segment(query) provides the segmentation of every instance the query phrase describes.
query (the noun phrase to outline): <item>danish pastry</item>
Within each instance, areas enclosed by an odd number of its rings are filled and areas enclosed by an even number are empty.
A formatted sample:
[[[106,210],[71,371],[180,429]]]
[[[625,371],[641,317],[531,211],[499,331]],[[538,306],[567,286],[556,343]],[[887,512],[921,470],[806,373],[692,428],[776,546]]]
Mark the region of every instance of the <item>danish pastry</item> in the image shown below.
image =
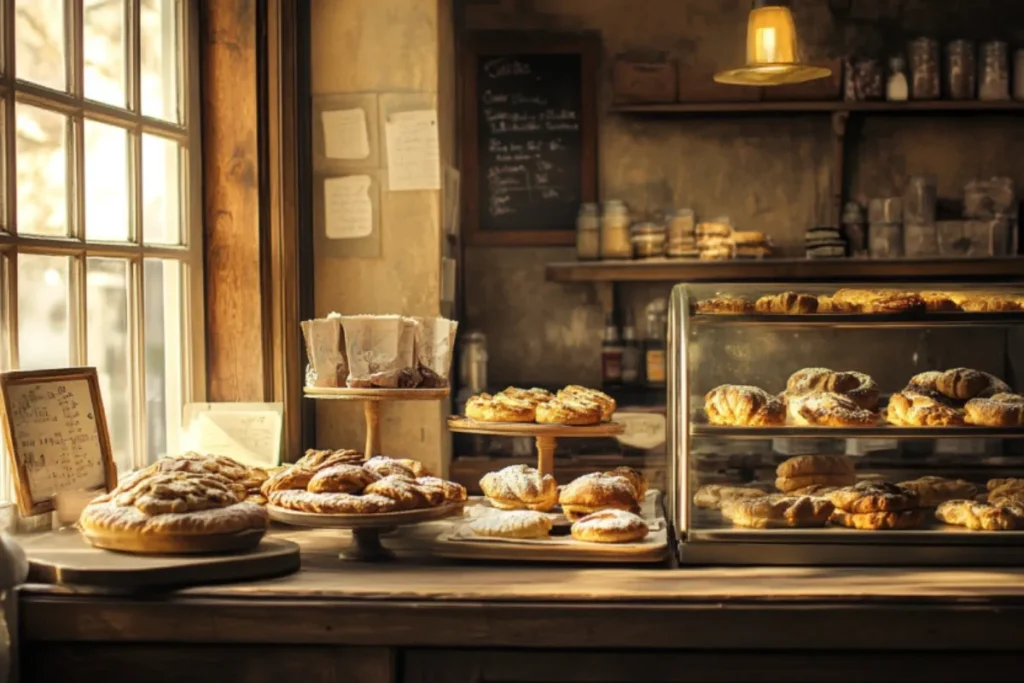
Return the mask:
[[[876,383],[871,377],[863,373],[852,371],[834,371],[827,368],[805,368],[791,375],[787,382],[786,395],[796,395],[814,392],[831,392],[850,397],[861,409],[874,410],[877,406],[879,399],[879,391]]]
[[[405,465],[399,460],[384,456],[374,456],[362,464],[363,468],[380,477],[399,477],[411,480],[415,480],[417,476],[414,471]]]
[[[772,494],[754,498],[739,498],[723,501],[721,514],[735,525],[750,528],[820,527],[825,525],[833,509],[833,504],[826,499],[806,496],[792,496]]]
[[[470,523],[469,528],[476,536],[521,539],[547,538],[552,528],[552,521],[548,516],[540,512],[525,510],[514,510],[486,516],[477,519]]]
[[[812,295],[788,291],[780,294],[762,296],[755,303],[754,308],[756,312],[770,314],[812,314],[818,311],[818,299]]]
[[[536,421],[540,424],[550,424],[576,426],[585,426],[599,424],[603,418],[603,412],[601,406],[594,402],[578,396],[570,396],[566,395],[541,404],[536,407]]]
[[[949,500],[964,499],[972,499],[978,494],[977,487],[966,481],[958,479],[948,479],[936,476],[923,476],[913,480],[901,482],[897,486],[912,492],[917,496],[920,506],[930,508],[935,507]]]
[[[621,476],[610,476],[603,473],[595,473],[579,477],[563,487],[558,497],[558,502],[567,518],[573,521],[597,511],[611,508],[635,512],[639,512],[639,507],[636,490],[630,480]]]
[[[865,427],[877,424],[878,418],[875,413],[861,408],[854,400],[844,395],[826,392],[787,396],[786,403],[789,416],[796,425],[839,427]]]
[[[974,530],[998,531],[1005,530],[1017,530],[1024,529],[1024,508],[1012,505],[1008,506],[976,502],[969,500],[949,500],[939,505],[934,513],[938,520],[947,524],[965,527]]]
[[[737,297],[722,295],[718,295],[709,299],[698,301],[696,305],[696,312],[699,314],[744,314],[753,312],[754,308],[753,304],[749,301],[741,297]]]
[[[500,394],[493,396],[485,393],[470,398],[467,402],[465,411],[468,418],[475,420],[487,422],[502,422],[523,423],[534,422],[536,409],[531,401]]]
[[[975,398],[970,400],[965,404],[966,420],[969,424],[980,426],[1003,427],[1019,427],[1024,426],[1024,396],[1007,393],[1000,393],[987,398]]]
[[[854,484],[856,480],[855,474],[851,473],[817,474],[800,475],[792,477],[778,477],[775,481],[776,488],[788,494],[795,494],[799,492],[806,492],[815,487],[834,490]],[[804,493],[805,496],[811,493]]]
[[[547,474],[542,475],[537,470],[526,465],[511,465],[498,471],[486,474],[479,482],[483,493],[494,507],[507,510],[520,509],[527,509],[545,512],[554,507],[558,498],[557,484],[554,478]]]
[[[834,509],[829,520],[832,524],[849,528],[863,530],[895,530],[912,529],[921,526],[925,518],[923,510],[919,509],[909,509],[892,512],[851,513],[840,509]]]
[[[886,412],[886,420],[891,424],[899,426],[924,426],[935,427],[958,426],[965,424],[965,415],[964,411],[942,403],[931,395],[910,390],[904,390],[903,392],[895,393],[890,397]]]
[[[898,512],[918,508],[921,504],[917,495],[912,491],[890,483],[878,481],[863,481],[857,484],[827,494],[827,498],[832,502],[836,509],[853,514],[864,514],[880,512]]]
[[[855,470],[854,463],[852,459],[844,455],[802,455],[789,458],[776,467],[776,476],[787,478],[808,475],[853,475]]]
[[[575,521],[570,530],[572,537],[580,541],[596,543],[629,543],[643,540],[649,534],[649,528],[644,519],[634,513],[618,509],[604,509],[582,517]]]
[[[577,385],[568,385],[558,392],[557,398],[562,399],[569,397],[584,399],[597,404],[601,409],[603,421],[609,421],[617,408],[617,403],[612,397],[600,391],[593,389]]]
[[[710,484],[699,488],[694,497],[694,503],[698,508],[719,510],[723,503],[729,500],[744,498],[757,498],[765,496],[765,491],[755,488],[717,484]]]
[[[785,406],[778,398],[757,387],[738,385],[721,385],[708,393],[705,397],[705,408],[709,423],[715,425],[726,425],[760,427],[782,425],[785,421]]]
[[[535,406],[550,400],[555,397],[552,393],[544,389],[536,388],[523,389],[510,386],[497,394],[501,396],[506,396],[515,400],[526,401]]]
[[[458,483],[435,477],[420,477],[416,479],[416,484],[422,489],[438,489],[441,493],[445,502],[452,503],[457,503],[466,501],[468,497],[466,488]]]
[[[374,514],[398,511],[400,506],[392,499],[384,496],[371,494],[357,495],[342,493],[319,493],[294,489],[273,491],[268,498],[270,505],[303,512],[322,514]]]
[[[618,466],[612,470],[604,473],[609,476],[618,476],[623,477],[630,481],[636,492],[637,501],[642,501],[644,498],[648,489],[648,482],[641,472],[629,466]]]
[[[399,510],[413,510],[438,505],[444,502],[443,493],[434,489],[430,489],[430,495],[412,480],[396,475],[390,475],[379,479],[367,485],[363,491],[364,495],[379,495],[391,499]]]
[[[306,486],[307,490],[319,493],[342,493],[359,494],[370,484],[381,478],[373,472],[357,465],[344,464],[330,466],[319,470],[310,478]]]

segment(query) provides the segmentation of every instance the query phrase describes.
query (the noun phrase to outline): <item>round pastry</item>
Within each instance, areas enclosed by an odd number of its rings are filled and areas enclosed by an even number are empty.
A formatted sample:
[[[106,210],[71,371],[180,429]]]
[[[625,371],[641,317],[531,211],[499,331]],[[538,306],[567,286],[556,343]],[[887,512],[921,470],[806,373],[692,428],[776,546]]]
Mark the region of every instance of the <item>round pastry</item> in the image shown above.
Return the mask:
[[[694,503],[698,508],[720,510],[722,504],[728,500],[744,498],[759,498],[764,496],[765,492],[756,488],[718,484],[710,484],[699,488],[694,497]]]
[[[794,496],[771,494],[755,498],[737,498],[724,501],[721,508],[723,516],[728,519],[735,525],[748,528],[775,528],[820,527],[825,525],[834,506],[826,499],[807,496]]]
[[[619,509],[604,509],[582,517],[575,521],[570,530],[571,536],[580,541],[598,543],[628,543],[641,541],[649,534],[649,528],[645,520],[636,514]]]
[[[256,495],[269,476],[268,472],[261,468],[250,467],[224,456],[188,452],[182,456],[163,458],[147,469],[164,472],[185,471],[200,474],[206,473],[219,475],[232,482],[232,487],[240,499],[244,499],[251,495]]]
[[[753,427],[778,426],[785,423],[785,406],[778,398],[757,387],[740,385],[721,385],[708,393],[705,397],[705,408],[709,423],[715,425],[748,426]]]
[[[539,404],[536,409],[536,423],[541,424],[547,424],[577,426],[587,426],[602,423],[603,415],[601,406],[594,402],[578,396],[567,396]]]
[[[914,493],[917,497],[921,507],[935,507],[947,501],[966,498],[973,499],[978,493],[977,487],[970,483],[959,479],[948,479],[936,476],[922,476],[917,479],[898,483],[898,486]]]
[[[788,413],[793,422],[798,425],[838,427],[857,427],[872,426],[878,423],[878,416],[871,411],[860,408],[854,400],[841,394],[822,392],[799,395],[786,396],[786,402]]]
[[[515,510],[485,516],[477,519],[470,523],[469,528],[476,536],[521,539],[547,538],[552,528],[552,521],[548,516],[540,512],[525,510]]]
[[[950,398],[964,401],[975,398],[984,398],[999,394],[1007,394],[1012,393],[1011,387],[998,378],[988,373],[968,368],[954,368],[941,373],[936,381],[936,389],[941,393]]]
[[[560,390],[557,395],[557,398],[562,399],[568,397],[572,397],[585,399],[597,404],[601,407],[603,421],[609,421],[617,408],[617,403],[612,397],[600,391],[577,385],[569,385]]]
[[[432,498],[434,505],[444,502],[443,493],[437,491],[435,496],[428,497],[427,493],[419,488],[415,481],[398,475],[391,475],[379,479],[366,486],[364,490],[364,496],[373,494],[383,496],[394,501],[398,510],[411,510],[427,507]]]
[[[879,512],[897,512],[920,507],[920,501],[914,492],[886,482],[878,481],[863,481],[855,485],[842,488],[827,495],[827,497],[837,509],[853,514],[863,514]]]
[[[948,292],[931,291],[920,292],[920,297],[924,300],[927,312],[956,312],[961,310],[960,306]]]
[[[944,502],[936,508],[935,515],[938,520],[947,524],[966,527],[967,529],[992,531],[1024,529],[1024,507],[996,505],[958,499]]]
[[[787,382],[786,395],[797,395],[815,392],[830,392],[850,397],[861,409],[874,410],[877,406],[879,399],[879,391],[876,383],[871,377],[863,373],[852,371],[834,371],[827,368],[804,368],[790,376]]]
[[[436,477],[418,477],[416,483],[422,488],[434,488],[440,490],[444,498],[444,502],[455,503],[467,501],[468,496],[466,488],[457,483]]]
[[[762,296],[755,303],[755,311],[759,313],[774,314],[812,314],[818,312],[818,299],[812,295],[789,291],[779,294]]]
[[[747,300],[741,297],[737,297],[721,295],[718,295],[709,299],[698,301],[696,305],[696,312],[699,314],[742,314],[751,313],[754,309],[753,305]]]
[[[297,511],[320,514],[374,514],[398,511],[399,505],[389,497],[373,494],[356,495],[341,493],[319,493],[302,490],[279,490],[271,493],[268,498],[271,505]]]
[[[296,465],[287,468],[274,474],[265,481],[261,487],[261,494],[269,499],[271,492],[282,490],[305,490],[309,482],[315,474],[315,470],[301,468]]]
[[[315,449],[308,449],[303,456],[293,465],[300,468],[316,470],[322,467],[338,464],[362,464],[364,458],[360,452],[349,449],[332,450],[328,449],[319,450]]]
[[[648,489],[648,482],[641,472],[629,466],[618,466],[612,470],[604,473],[609,476],[620,476],[629,480],[635,488],[637,501],[642,501],[644,498]]]
[[[356,465],[348,464],[339,464],[323,468],[316,472],[309,480],[306,487],[309,491],[323,493],[328,492],[358,494],[362,492],[366,486],[378,480],[379,476],[373,472]]]
[[[790,477],[778,477],[775,481],[776,488],[788,494],[794,494],[800,491],[804,491],[812,487],[819,487],[831,489],[837,489],[854,484],[857,480],[853,472],[848,473],[824,474],[813,474]]]
[[[554,398],[553,394],[545,389],[537,388],[523,389],[510,386],[497,394],[500,396],[506,396],[515,400],[526,401],[536,407],[538,405]]]
[[[779,464],[776,470],[776,476],[787,478],[808,475],[854,475],[855,468],[853,460],[845,455],[802,455],[790,458]]]
[[[386,456],[375,456],[362,463],[362,467],[367,470],[380,477],[399,477],[407,479],[411,481],[417,478],[415,472],[400,461]]]
[[[427,468],[419,461],[407,458],[396,458],[395,461],[404,466],[412,472],[416,478],[431,476],[431,474]]]
[[[527,509],[546,512],[556,505],[558,497],[557,483],[554,478],[547,474],[541,475],[537,470],[526,465],[511,465],[498,471],[486,474],[479,482],[483,493],[494,507],[507,510],[518,509]]]
[[[970,400],[965,404],[966,422],[972,425],[998,427],[1019,427],[1024,426],[1024,396],[1006,393],[1000,393],[987,398],[977,398]]]
[[[639,512],[639,505],[635,488],[628,478],[620,476],[609,476],[603,473],[594,473],[579,477],[563,487],[558,497],[558,501],[564,513],[569,520],[574,521],[594,512],[610,508],[635,512]]]
[[[535,405],[530,401],[499,394],[493,396],[485,393],[470,398],[467,402],[465,411],[468,418],[479,421],[492,422],[530,423],[535,420]]]
[[[233,550],[256,546],[269,524],[265,508],[250,502],[242,502],[232,489],[232,482],[216,474],[181,471],[163,472],[150,470],[132,478],[110,492],[95,499],[84,508],[78,523],[88,541],[96,547],[140,553],[170,553],[207,552],[220,549]]]
[[[891,424],[899,426],[926,426],[933,427],[960,426],[964,424],[965,415],[963,411],[945,404],[937,400],[931,395],[908,390],[894,394],[890,397],[886,413],[886,420]]]
[[[833,524],[853,529],[868,530],[895,530],[912,529],[921,526],[925,518],[924,511],[920,509],[911,509],[889,512],[851,513],[836,508],[832,513],[829,521]]]

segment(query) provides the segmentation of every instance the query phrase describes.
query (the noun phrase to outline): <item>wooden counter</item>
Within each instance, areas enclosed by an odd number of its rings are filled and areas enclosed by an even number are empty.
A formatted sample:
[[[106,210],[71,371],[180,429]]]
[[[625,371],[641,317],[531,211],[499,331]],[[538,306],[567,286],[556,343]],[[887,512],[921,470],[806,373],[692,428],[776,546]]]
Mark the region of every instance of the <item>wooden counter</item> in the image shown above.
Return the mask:
[[[431,681],[584,682],[750,680],[808,681],[881,680],[1013,680],[1024,664],[1024,569],[756,568],[690,569],[442,564],[415,557],[416,534],[395,537],[389,543],[412,553],[396,563],[367,565],[344,562],[335,556],[344,539],[339,532],[305,531],[279,534],[303,545],[303,571],[289,577],[252,583],[191,588],[164,595],[120,596],[58,586],[25,585],[19,593],[23,680],[186,681],[403,681],[410,683]]]

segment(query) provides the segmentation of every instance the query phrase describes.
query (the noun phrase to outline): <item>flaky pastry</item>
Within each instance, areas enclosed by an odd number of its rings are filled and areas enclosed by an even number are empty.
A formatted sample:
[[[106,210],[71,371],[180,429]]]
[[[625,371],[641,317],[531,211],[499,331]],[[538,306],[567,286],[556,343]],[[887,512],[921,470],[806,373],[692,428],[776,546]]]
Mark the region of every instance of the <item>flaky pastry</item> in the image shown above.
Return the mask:
[[[846,455],[802,455],[792,457],[779,464],[776,469],[776,476],[781,477],[792,477],[808,475],[852,475],[855,470],[853,460]]]
[[[723,516],[737,526],[752,528],[819,527],[825,525],[833,508],[833,504],[824,498],[772,494],[754,498],[737,498],[724,501],[721,508]]]
[[[739,385],[722,385],[710,391],[705,397],[705,409],[709,423],[715,425],[745,426],[756,427],[783,425],[785,421],[785,406],[777,397],[758,387]]]
[[[709,299],[698,301],[696,305],[696,312],[699,314],[743,314],[752,312],[754,308],[753,304],[744,298],[724,295],[718,295]],[[726,255],[731,254],[727,250]]]
[[[609,421],[617,408],[617,403],[612,397],[603,392],[578,385],[569,385],[558,391],[557,398],[562,399],[569,397],[577,398],[581,398],[596,404],[601,408],[602,417],[602,421]]]
[[[851,398],[841,394],[822,392],[787,396],[786,403],[789,417],[796,425],[838,427],[863,427],[876,425],[879,419],[874,412],[860,408]]]
[[[917,495],[912,491],[890,483],[878,481],[863,481],[852,486],[843,488],[826,495],[837,509],[850,513],[857,514],[880,512],[897,512],[917,508],[921,505]]]
[[[604,509],[585,516],[575,521],[570,530],[572,537],[580,541],[596,543],[627,543],[641,541],[649,534],[649,527],[645,520],[637,514],[619,509]]]
[[[505,538],[524,539],[547,538],[552,528],[552,520],[544,513],[527,510],[513,510],[485,516],[477,519],[470,523],[469,528],[476,536]]]
[[[492,422],[528,423],[535,421],[536,407],[531,401],[500,394],[492,395],[484,393],[470,398],[467,402],[465,412],[468,418],[479,421]]]
[[[639,504],[635,488],[630,480],[622,476],[612,476],[602,473],[595,473],[579,477],[562,488],[558,498],[558,502],[567,518],[573,521],[597,511],[607,509],[618,509],[639,513]]]
[[[867,530],[897,530],[917,528],[923,523],[925,518],[924,511],[920,509],[909,509],[893,512],[850,513],[836,508],[830,516],[829,522],[836,525],[854,529]]]
[[[379,479],[366,486],[363,492],[364,496],[373,495],[379,495],[393,500],[399,510],[410,510],[439,505],[444,502],[443,492],[432,489],[421,489],[414,480],[396,475],[390,475]]]
[[[964,499],[973,499],[978,493],[977,487],[969,482],[959,479],[951,479],[928,475],[912,480],[901,482],[897,486],[915,493],[921,507],[935,507],[949,500]]]
[[[411,480],[415,480],[417,476],[414,471],[399,460],[384,456],[375,456],[361,464],[363,468],[375,474],[379,477],[399,477]]]
[[[1024,426],[1024,396],[1007,393],[1000,393],[987,398],[975,398],[970,400],[965,404],[966,420],[969,424],[980,426],[1003,427],[1019,427]]]
[[[755,303],[754,308],[756,312],[770,314],[812,314],[818,312],[818,299],[813,295],[789,291],[778,294],[761,296]]]
[[[507,510],[518,509],[527,509],[539,511],[547,511],[554,507],[558,498],[557,483],[550,474],[542,474],[537,470],[526,465],[511,465],[496,472],[487,473],[480,481],[480,486],[483,493],[494,507]]]
[[[566,395],[536,406],[536,423],[575,426],[586,426],[598,424],[603,420],[603,412],[601,406],[595,402],[579,396]]]
[[[509,386],[497,395],[506,396],[518,400],[530,402],[534,407],[551,399],[555,397],[551,392],[540,388],[531,388],[525,389]]]
[[[339,464],[323,468],[316,472],[309,480],[306,486],[307,490],[320,493],[340,493],[359,494],[370,484],[381,478],[372,471],[359,466],[350,464]]]
[[[965,412],[959,409],[946,404],[935,398],[933,394],[927,394],[909,390],[892,394],[889,400],[886,412],[886,420],[891,424],[898,426],[926,426],[933,427],[960,426],[965,423]]]
[[[374,514],[398,511],[399,506],[395,501],[384,496],[375,494],[359,495],[340,493],[317,493],[304,490],[279,490],[271,493],[268,498],[271,505],[297,511],[321,514]]]
[[[1005,530],[1017,530],[1024,529],[1024,508],[1016,505],[998,505],[958,499],[944,502],[937,507],[935,515],[938,520],[947,524],[965,527],[974,530],[998,531]]]
[[[843,395],[854,401],[858,407],[867,410],[875,410],[879,400],[879,390],[875,381],[868,375],[854,371],[836,371],[826,368],[805,368],[792,374],[787,382],[786,396],[820,392],[829,392]]]
[[[748,487],[717,484],[709,484],[699,488],[694,496],[694,504],[699,508],[719,510],[725,501],[737,498],[757,498],[765,496],[765,492],[761,489]]]

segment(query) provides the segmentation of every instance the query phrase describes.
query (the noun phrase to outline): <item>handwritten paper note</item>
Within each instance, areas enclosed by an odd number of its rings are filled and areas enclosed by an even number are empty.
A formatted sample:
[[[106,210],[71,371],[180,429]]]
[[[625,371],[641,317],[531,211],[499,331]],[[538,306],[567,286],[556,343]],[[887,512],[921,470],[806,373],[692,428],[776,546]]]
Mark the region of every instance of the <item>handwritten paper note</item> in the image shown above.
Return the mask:
[[[261,467],[276,466],[280,460],[283,407],[282,403],[214,403],[196,404],[185,405],[184,417],[187,428],[184,440],[187,450],[227,456],[246,464]]]
[[[324,194],[325,226],[326,236],[330,239],[349,239],[367,237],[372,233],[373,217],[373,209],[369,194],[371,179],[366,175],[342,177],[325,179],[324,184]]]
[[[60,491],[102,488],[106,483],[106,470],[102,444],[99,425],[88,379],[9,384],[6,388],[8,422],[15,455],[19,464],[24,467],[32,504],[51,500]]]
[[[436,110],[423,110],[395,113],[388,116],[385,127],[388,160],[389,186],[392,191],[437,190],[441,188],[439,137]]]
[[[368,159],[370,152],[365,111],[360,108],[343,110],[327,111],[322,113],[324,148],[325,156],[332,159],[351,160]]]

